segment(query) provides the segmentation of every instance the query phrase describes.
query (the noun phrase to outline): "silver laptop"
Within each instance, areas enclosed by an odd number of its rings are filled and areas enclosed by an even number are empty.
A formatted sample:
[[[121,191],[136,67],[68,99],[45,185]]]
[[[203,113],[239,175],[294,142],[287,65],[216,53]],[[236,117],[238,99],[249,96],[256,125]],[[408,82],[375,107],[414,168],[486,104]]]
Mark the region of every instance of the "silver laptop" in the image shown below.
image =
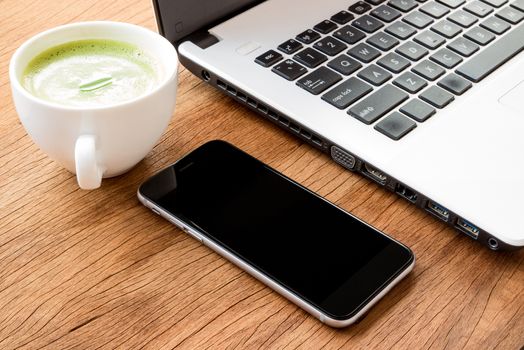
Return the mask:
[[[326,153],[341,166],[364,175],[491,249],[510,249],[524,246],[524,8],[524,0],[376,0],[356,1],[270,0],[155,0],[154,4],[160,32],[177,46],[181,62],[196,75],[272,122]]]

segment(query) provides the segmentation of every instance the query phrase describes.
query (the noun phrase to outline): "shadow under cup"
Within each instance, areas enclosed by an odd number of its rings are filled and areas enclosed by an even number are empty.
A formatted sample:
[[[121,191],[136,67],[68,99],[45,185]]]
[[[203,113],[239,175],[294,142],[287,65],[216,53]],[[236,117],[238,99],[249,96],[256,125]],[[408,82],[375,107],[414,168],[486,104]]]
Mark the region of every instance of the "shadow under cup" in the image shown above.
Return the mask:
[[[160,35],[142,27],[124,23],[103,21],[77,23],[61,26],[36,35],[21,45],[10,60],[10,76],[13,99],[19,117],[26,131],[43,152],[76,175],[81,188],[90,189],[99,187],[101,178],[120,175],[130,169],[147,155],[167,128],[175,107],[177,83],[178,58],[174,46]],[[34,96],[22,86],[21,81],[25,69],[33,58],[47,49],[69,42],[90,39],[105,39],[130,43],[138,47],[158,61],[160,81],[150,92],[130,100],[105,106],[87,107],[69,106],[47,101]]]

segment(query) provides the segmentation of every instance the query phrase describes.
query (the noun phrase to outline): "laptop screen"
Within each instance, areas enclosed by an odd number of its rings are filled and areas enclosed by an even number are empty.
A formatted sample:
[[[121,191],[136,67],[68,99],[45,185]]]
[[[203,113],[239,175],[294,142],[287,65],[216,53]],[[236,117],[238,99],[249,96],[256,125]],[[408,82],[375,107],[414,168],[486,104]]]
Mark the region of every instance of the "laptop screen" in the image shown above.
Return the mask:
[[[220,21],[233,16],[263,1],[264,0],[164,0],[153,0],[155,12],[160,33],[166,37],[171,43],[176,43],[185,37],[199,30],[219,23]]]

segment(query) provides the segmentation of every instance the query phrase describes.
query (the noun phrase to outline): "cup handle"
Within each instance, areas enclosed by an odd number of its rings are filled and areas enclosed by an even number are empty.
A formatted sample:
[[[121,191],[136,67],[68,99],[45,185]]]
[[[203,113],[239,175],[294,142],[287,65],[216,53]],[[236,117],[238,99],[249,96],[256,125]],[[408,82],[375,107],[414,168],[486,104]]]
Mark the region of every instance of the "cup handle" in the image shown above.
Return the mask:
[[[82,189],[88,190],[100,187],[102,178],[103,170],[97,163],[96,156],[96,143],[94,135],[82,135],[77,138],[75,145],[75,159],[76,175],[79,186]]]

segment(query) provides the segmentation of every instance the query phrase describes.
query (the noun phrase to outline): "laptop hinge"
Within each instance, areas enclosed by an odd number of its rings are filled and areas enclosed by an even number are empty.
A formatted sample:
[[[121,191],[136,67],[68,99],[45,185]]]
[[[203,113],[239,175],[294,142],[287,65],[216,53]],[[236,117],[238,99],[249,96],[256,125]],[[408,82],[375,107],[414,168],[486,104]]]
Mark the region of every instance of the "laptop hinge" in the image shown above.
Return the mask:
[[[219,39],[213,35],[206,31],[200,31],[192,34],[186,37],[185,39],[190,41],[196,45],[203,49],[205,49],[219,42]]]

